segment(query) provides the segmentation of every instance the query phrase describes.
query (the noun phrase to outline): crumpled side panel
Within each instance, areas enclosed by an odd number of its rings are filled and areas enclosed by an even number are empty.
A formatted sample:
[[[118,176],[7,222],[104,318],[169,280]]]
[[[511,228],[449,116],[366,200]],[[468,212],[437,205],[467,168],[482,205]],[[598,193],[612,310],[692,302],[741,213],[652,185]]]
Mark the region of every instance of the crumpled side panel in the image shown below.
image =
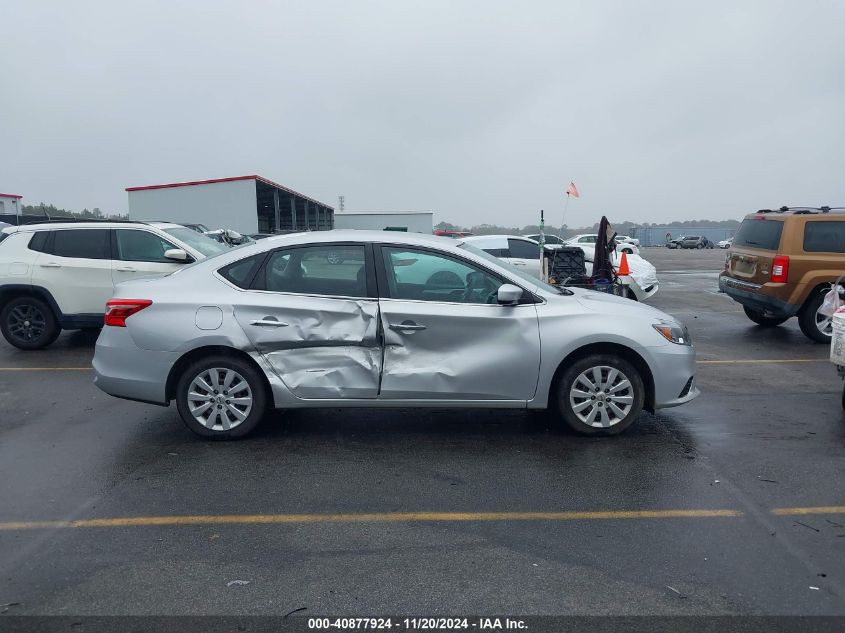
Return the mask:
[[[273,368],[280,376],[288,387],[297,397],[309,399],[316,398],[368,398],[376,395],[381,362],[381,352],[379,348],[365,347],[340,346],[336,347],[307,347],[276,352],[266,355]]]
[[[258,352],[263,355],[294,395],[301,398],[376,398],[381,366],[381,351],[378,339],[378,305],[377,301],[331,299],[327,298],[287,295],[261,295],[266,302],[259,305],[244,305],[236,307],[236,317]],[[252,321],[274,319],[286,325],[274,327],[252,325]]]
[[[411,302],[391,301],[382,303],[382,314],[385,330],[384,368],[380,395],[382,399],[527,400],[535,396],[540,360],[539,334],[536,310],[532,304],[513,307],[451,304],[435,302]],[[426,326],[426,330],[404,332],[390,327],[407,321]]]

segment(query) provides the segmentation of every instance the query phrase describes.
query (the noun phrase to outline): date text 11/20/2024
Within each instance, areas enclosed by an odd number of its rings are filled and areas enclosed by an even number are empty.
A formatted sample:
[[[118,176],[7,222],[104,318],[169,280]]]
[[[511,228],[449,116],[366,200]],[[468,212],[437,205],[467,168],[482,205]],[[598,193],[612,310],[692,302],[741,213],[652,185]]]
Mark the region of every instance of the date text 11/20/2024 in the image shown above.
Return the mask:
[[[394,629],[403,630],[469,630],[473,629],[482,630],[525,630],[527,626],[524,620],[507,618],[493,617],[471,618],[425,617],[399,618],[380,617],[368,618],[363,617],[331,618],[308,618],[308,630],[390,630]]]

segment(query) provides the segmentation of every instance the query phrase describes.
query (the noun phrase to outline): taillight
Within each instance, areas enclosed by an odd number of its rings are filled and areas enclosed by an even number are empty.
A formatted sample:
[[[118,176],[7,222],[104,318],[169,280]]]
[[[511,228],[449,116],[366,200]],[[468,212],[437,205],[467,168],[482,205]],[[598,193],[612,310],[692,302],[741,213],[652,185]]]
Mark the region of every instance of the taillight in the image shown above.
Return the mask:
[[[772,263],[771,276],[770,278],[772,282],[779,283],[785,283],[788,281],[789,263],[789,256],[774,256]]]
[[[126,327],[126,319],[130,316],[153,304],[151,300],[141,299],[115,299],[107,301],[104,322],[106,326]]]

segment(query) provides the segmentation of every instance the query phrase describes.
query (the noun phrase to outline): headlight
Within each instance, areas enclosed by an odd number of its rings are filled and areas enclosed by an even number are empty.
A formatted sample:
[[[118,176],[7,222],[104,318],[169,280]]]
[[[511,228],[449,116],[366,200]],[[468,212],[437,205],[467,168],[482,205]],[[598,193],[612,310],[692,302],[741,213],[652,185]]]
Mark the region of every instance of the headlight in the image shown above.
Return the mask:
[[[691,338],[686,327],[679,325],[662,322],[651,325],[651,326],[667,340],[675,344],[691,346],[692,344]]]

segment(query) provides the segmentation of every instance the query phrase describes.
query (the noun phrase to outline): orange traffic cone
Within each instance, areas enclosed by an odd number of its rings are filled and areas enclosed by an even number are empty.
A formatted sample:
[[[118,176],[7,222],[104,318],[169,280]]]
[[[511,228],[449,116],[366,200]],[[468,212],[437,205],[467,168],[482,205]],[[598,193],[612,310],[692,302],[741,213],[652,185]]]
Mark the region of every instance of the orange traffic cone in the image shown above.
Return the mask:
[[[618,276],[626,276],[630,275],[630,270],[627,259],[627,253],[623,251],[618,269]]]

